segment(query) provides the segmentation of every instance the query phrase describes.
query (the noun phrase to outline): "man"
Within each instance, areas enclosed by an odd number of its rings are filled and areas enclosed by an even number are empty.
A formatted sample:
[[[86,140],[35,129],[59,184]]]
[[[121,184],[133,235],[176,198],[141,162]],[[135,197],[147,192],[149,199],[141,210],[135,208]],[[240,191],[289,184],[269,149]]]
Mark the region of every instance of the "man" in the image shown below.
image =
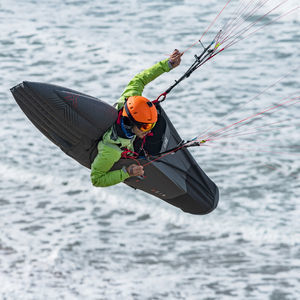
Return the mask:
[[[108,131],[104,135],[98,146],[98,154],[94,160],[91,167],[91,180],[94,186],[101,187],[110,186],[122,182],[131,176],[144,176],[143,166],[133,164],[126,168],[124,167],[119,170],[110,171],[113,165],[121,158],[122,152],[126,149],[134,152],[133,143],[136,137],[143,139],[153,128],[157,121],[157,111],[154,104],[146,98],[141,96],[145,85],[152,81],[165,72],[168,72],[179,65],[183,54],[176,49],[168,58],[156,64],[150,68],[136,75],[130,82],[117,102],[116,107],[119,111],[119,115],[118,119]]]

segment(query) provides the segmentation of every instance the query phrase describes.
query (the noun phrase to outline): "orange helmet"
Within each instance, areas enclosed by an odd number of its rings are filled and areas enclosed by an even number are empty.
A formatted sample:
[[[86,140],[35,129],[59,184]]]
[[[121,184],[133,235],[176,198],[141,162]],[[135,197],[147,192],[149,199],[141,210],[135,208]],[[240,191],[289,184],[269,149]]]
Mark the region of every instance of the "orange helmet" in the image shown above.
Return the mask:
[[[123,109],[122,116],[129,118],[131,122],[135,124],[140,130],[144,131],[148,131],[152,129],[157,121],[158,117],[157,111],[155,105],[150,101],[146,98],[141,96],[131,96],[126,101]]]

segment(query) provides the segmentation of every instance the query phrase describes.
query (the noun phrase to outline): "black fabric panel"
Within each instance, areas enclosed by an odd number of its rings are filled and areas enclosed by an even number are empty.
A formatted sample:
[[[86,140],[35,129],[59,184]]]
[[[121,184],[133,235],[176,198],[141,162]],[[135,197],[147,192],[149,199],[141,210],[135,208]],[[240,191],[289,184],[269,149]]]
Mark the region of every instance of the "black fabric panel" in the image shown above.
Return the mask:
[[[193,214],[207,214],[217,207],[219,196],[218,188],[199,166],[190,153],[188,149],[184,148],[174,153],[157,159],[154,155],[150,160],[140,159],[139,163],[143,165],[147,164],[152,160],[156,160],[144,168],[145,172],[145,178],[141,180],[135,177],[130,178],[125,181],[126,184],[134,188],[142,190],[167,202],[181,209],[185,212]],[[153,155],[156,153],[163,152],[176,146],[182,140],[164,111],[160,106],[159,108],[159,119],[153,131],[154,135],[146,138],[145,147],[148,153]],[[119,169],[124,165],[135,163],[133,159],[121,159],[112,169]],[[134,146],[137,151],[141,141],[140,138]]]
[[[117,118],[117,110],[108,104],[96,98],[62,87],[54,85],[34,82],[24,82],[10,89],[16,101],[27,116],[36,127],[48,138],[70,156],[89,169],[93,160],[97,153],[97,144],[106,130],[114,123]]]
[[[43,83],[24,82],[11,89],[14,98],[24,112],[34,125],[48,138],[68,155],[89,169],[97,153],[97,145],[103,133],[115,123],[118,114],[116,109],[96,98],[72,90],[57,86]],[[217,206],[219,195],[217,187],[202,170],[187,149],[182,149],[175,153],[162,157],[146,166],[144,178],[131,177],[124,182],[129,186],[157,197],[181,209],[185,212],[193,214],[205,214],[210,212]],[[153,156],[150,160],[156,159],[155,155],[175,147],[181,142],[181,138],[159,103],[157,107],[159,114],[157,123],[153,130],[153,136],[147,137],[144,147],[149,154]],[[118,169],[136,162],[136,160],[128,159],[122,159],[111,168]],[[143,165],[148,164],[149,160],[139,158],[139,163]],[[135,149],[139,148],[142,140],[136,139]]]

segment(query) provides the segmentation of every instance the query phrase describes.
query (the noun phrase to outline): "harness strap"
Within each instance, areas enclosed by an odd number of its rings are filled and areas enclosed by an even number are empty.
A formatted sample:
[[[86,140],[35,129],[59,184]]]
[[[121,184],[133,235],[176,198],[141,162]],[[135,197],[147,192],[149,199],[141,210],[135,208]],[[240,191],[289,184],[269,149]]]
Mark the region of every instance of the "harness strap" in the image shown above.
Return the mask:
[[[139,157],[139,153],[132,151],[126,148],[124,148],[124,150],[121,154],[121,158],[126,158],[124,159],[132,158],[130,159],[134,158],[138,158]],[[143,139],[142,144],[140,148],[140,151],[144,150],[143,147],[146,141],[146,137],[148,136],[152,136],[155,135],[151,132],[147,134]]]
[[[155,105],[159,103],[164,101],[165,100],[167,96],[167,92],[165,92],[163,93],[157,97],[157,99],[152,101],[153,104]],[[163,99],[160,99],[161,98]]]
[[[119,126],[121,122],[122,113],[122,109],[120,109],[118,114],[117,123]]]
[[[132,158],[130,159],[134,158],[138,158],[139,154],[126,148],[125,148],[123,152],[121,154],[121,158],[126,158],[124,159]],[[130,154],[132,155],[129,155]]]
[[[141,145],[141,149],[143,149],[143,147],[146,141],[146,137],[155,135],[151,132],[150,132],[145,136],[144,137]]]

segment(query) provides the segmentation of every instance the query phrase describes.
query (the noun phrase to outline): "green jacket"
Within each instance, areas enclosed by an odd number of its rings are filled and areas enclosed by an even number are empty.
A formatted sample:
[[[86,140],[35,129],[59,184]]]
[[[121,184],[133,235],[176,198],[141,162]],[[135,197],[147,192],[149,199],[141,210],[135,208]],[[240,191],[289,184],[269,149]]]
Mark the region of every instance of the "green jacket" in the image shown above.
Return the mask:
[[[98,146],[98,153],[91,166],[91,180],[93,185],[99,187],[104,187],[113,185],[122,182],[130,176],[124,169],[109,171],[115,163],[121,158],[122,148],[126,148],[133,151],[133,144],[135,137],[128,139],[117,137],[112,126],[104,135]],[[119,111],[124,105],[125,97],[142,95],[143,90],[146,85],[165,72],[169,72],[171,68],[170,67],[169,59],[166,59],[143,71],[135,76],[130,82],[117,102],[116,107]]]

